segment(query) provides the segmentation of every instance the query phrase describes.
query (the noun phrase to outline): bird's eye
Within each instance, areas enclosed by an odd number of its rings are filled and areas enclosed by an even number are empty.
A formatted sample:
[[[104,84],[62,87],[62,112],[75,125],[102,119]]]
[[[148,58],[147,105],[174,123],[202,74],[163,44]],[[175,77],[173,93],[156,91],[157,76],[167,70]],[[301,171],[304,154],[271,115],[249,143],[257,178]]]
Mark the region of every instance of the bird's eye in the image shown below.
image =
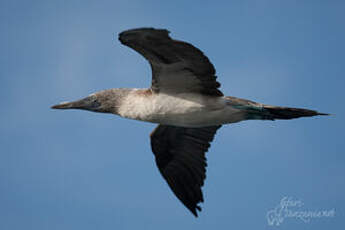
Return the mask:
[[[101,104],[94,95],[88,97],[90,107],[94,109],[98,108],[98,106],[99,108]]]

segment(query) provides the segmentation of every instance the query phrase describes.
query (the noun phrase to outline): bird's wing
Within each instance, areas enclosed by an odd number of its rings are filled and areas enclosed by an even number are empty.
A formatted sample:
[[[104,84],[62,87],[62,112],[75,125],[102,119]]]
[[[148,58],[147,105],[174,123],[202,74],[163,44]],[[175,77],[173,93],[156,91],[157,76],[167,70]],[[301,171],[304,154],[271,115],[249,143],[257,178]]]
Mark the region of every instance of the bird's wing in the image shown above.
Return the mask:
[[[216,81],[215,68],[206,56],[199,49],[188,43],[171,39],[169,35],[169,31],[164,29],[140,28],[125,31],[119,34],[119,39],[121,43],[134,49],[146,58],[150,63],[152,70],[152,84],[151,88],[156,92],[163,91],[167,93],[194,92],[214,96],[223,96],[222,92],[218,89],[220,87],[220,83]]]
[[[196,217],[197,215],[197,210],[202,211],[198,203],[203,201],[203,196],[201,188],[203,186],[206,175],[206,166],[207,166],[205,154],[210,146],[210,143],[213,139],[216,132],[221,126],[216,126],[197,128],[189,128],[161,125],[160,125],[151,133],[151,147],[156,159],[156,163],[161,174],[177,197]]]

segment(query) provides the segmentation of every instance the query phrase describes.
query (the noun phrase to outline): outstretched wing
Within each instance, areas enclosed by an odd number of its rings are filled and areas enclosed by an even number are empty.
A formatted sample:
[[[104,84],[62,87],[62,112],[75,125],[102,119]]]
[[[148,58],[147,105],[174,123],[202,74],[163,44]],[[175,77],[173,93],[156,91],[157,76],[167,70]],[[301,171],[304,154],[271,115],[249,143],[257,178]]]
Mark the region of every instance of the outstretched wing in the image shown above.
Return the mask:
[[[168,31],[164,29],[140,28],[125,31],[119,34],[119,39],[121,43],[132,48],[144,56],[150,63],[152,70],[152,84],[151,88],[156,92],[163,91],[167,93],[192,92],[215,96],[223,96],[222,92],[218,89],[221,85],[216,81],[215,68],[209,60],[199,49],[188,43],[171,39]]]
[[[151,147],[156,159],[156,163],[161,174],[177,197],[196,217],[197,215],[197,210],[202,211],[198,203],[203,202],[203,196],[201,188],[203,186],[206,175],[206,166],[207,166],[205,154],[210,146],[210,142],[212,141],[217,130],[220,126],[215,126],[199,128],[189,128],[161,125],[160,125],[151,133]]]

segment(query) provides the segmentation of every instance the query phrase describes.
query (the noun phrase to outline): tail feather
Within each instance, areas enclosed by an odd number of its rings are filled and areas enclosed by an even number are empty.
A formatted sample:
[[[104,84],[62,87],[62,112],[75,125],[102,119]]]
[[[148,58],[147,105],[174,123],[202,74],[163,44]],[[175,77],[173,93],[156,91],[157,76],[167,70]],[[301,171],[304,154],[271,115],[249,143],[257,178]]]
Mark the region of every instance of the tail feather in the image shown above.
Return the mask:
[[[263,108],[264,112],[267,112],[268,117],[273,120],[276,119],[292,119],[302,117],[308,117],[320,115],[329,115],[331,114],[323,113],[319,113],[318,111],[306,109],[298,108],[294,108],[284,107],[274,106],[264,105]]]
[[[246,119],[251,120],[264,120],[287,119],[292,119],[302,117],[308,117],[322,115],[331,115],[326,113],[319,113],[318,111],[300,108],[294,108],[277,106],[267,105],[244,99],[228,96],[226,97],[228,105],[238,109],[244,110],[246,113]]]

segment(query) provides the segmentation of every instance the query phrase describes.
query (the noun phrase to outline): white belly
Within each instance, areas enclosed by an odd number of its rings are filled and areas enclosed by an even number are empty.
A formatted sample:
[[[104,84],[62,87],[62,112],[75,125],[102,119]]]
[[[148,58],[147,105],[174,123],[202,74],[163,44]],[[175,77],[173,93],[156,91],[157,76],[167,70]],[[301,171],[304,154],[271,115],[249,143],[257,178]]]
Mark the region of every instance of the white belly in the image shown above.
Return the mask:
[[[137,95],[134,90],[123,102],[119,110],[119,115],[126,118],[162,124],[187,127],[199,127],[217,125],[237,122],[243,120],[243,113],[239,110],[231,107],[226,104],[226,99],[222,97],[210,97],[197,94],[184,94],[174,95],[174,96],[162,93],[145,96],[138,94]]]

